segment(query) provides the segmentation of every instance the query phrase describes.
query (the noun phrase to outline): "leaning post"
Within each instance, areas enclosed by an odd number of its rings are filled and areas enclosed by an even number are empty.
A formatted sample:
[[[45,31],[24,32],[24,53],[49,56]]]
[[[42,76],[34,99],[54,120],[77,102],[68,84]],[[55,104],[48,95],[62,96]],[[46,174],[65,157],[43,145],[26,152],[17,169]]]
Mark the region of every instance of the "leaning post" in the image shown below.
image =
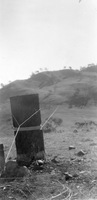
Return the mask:
[[[44,141],[43,136],[43,132],[40,127],[41,123],[41,115],[39,107],[39,98],[38,94],[33,94],[29,95],[15,96],[10,98],[11,107],[13,124],[14,130],[14,135],[16,135],[15,141],[16,146],[17,160],[18,164],[21,165],[29,166],[32,162],[33,161],[39,159],[43,159],[45,158]],[[20,126],[17,136],[16,134],[19,126],[20,124]]]
[[[0,144],[0,172],[2,172],[4,170],[5,162],[4,149],[4,148],[3,144]]]

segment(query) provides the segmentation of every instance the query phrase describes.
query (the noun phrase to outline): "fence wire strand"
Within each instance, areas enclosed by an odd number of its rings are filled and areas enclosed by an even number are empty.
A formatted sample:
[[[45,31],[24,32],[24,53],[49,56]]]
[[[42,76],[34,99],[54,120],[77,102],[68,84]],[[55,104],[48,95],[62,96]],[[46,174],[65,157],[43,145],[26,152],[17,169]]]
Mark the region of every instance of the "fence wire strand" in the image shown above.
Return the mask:
[[[5,162],[7,162],[9,156],[12,148],[14,144],[15,140],[22,125],[23,125],[35,115],[42,109],[40,109],[35,112],[35,113],[30,116],[19,125],[19,123],[14,115],[12,115],[14,118],[16,122],[19,126],[18,127],[15,135],[9,150],[6,157]],[[53,112],[44,123],[45,124],[42,124],[40,129],[42,130],[42,129],[50,119],[55,113],[57,110],[59,106],[57,106],[57,107]]]
[[[23,120],[25,121],[21,123],[18,127],[15,135],[9,150],[6,157],[5,162],[7,162],[9,156],[14,143],[19,131],[21,126],[24,124],[35,115],[40,111],[40,109],[37,111],[25,120]],[[16,119],[15,116],[14,119]],[[17,120],[16,121],[17,123]]]

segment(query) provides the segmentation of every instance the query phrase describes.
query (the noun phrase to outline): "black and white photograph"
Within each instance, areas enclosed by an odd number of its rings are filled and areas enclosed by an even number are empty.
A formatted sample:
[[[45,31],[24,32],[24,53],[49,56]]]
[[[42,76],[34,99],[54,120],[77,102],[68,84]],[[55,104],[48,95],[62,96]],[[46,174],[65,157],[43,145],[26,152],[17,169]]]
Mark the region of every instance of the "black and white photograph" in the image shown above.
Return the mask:
[[[97,200],[97,0],[0,0],[0,200]]]

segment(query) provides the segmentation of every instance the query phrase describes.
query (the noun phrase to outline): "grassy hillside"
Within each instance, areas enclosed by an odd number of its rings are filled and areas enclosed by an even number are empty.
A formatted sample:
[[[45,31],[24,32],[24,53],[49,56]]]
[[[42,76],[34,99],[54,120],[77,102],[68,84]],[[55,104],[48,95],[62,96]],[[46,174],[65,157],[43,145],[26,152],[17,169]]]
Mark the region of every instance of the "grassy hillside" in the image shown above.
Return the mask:
[[[5,103],[6,103],[8,99],[12,96],[20,95],[25,94],[39,93],[40,97],[40,100],[42,100],[46,103],[50,102],[51,103],[57,104],[62,102],[65,103],[65,102],[69,103],[74,99],[75,101],[75,96],[80,97],[86,98],[87,96],[87,104],[91,99],[91,103],[92,103],[96,104],[97,98],[97,70],[93,68],[93,72],[90,66],[87,68],[81,70],[81,71],[69,69],[59,70],[61,71],[56,71],[50,72],[52,71],[43,72],[36,74],[32,75],[29,79],[23,80],[18,80],[11,83],[3,87],[0,91],[0,104]],[[79,105],[73,102],[75,106]],[[82,105],[84,105],[83,103],[82,101]],[[97,68],[97,66],[94,67]],[[77,97],[76,100],[77,102]]]
[[[47,71],[32,75],[29,79],[23,80],[18,80],[11,83],[5,86],[1,89],[0,90],[0,129],[4,130],[4,122],[5,124],[5,121],[8,126],[11,122],[10,100],[10,97],[19,95],[28,94],[39,93],[40,105],[43,109],[48,108],[55,105],[62,105],[70,107],[68,108],[75,107],[81,107],[79,108],[85,107],[96,106],[97,104],[97,66],[94,67],[82,68],[82,70],[65,69],[58,71]]]
[[[34,75],[27,80],[16,81],[7,85],[0,90],[0,142],[4,144],[4,148],[5,158],[6,158],[14,137],[14,132],[12,128],[12,124],[10,104],[10,97],[13,96],[18,95],[35,93],[39,93],[42,123],[44,123],[57,107],[57,110],[52,117],[48,122],[43,130],[44,134],[44,142],[47,161],[40,172],[38,171],[35,173],[33,166],[31,164],[30,173],[27,177],[13,181],[9,182],[8,189],[6,185],[2,186],[2,183],[7,184],[7,182],[1,180],[1,184],[0,193],[5,199],[10,196],[13,198],[21,199],[45,199],[53,197],[55,199],[54,195],[58,194],[65,188],[65,196],[56,196],[62,199],[86,199],[90,200],[96,199],[97,195],[97,125],[97,73],[96,69],[92,71],[90,69],[82,69],[81,71],[73,70],[63,70],[52,72],[44,72]],[[9,157],[10,159],[14,159],[17,155],[16,154],[16,149],[14,144]],[[66,180],[66,174],[69,173],[71,178]],[[85,153],[81,156],[79,156],[79,152]],[[71,194],[69,194],[66,188],[68,188]],[[70,147],[75,147],[71,150]]]

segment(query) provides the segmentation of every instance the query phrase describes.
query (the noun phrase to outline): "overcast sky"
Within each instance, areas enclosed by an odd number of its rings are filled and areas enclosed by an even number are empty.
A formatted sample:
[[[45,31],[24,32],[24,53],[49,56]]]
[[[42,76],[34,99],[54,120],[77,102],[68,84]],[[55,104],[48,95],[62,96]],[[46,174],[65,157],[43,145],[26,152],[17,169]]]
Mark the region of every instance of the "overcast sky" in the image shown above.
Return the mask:
[[[56,70],[61,69],[65,66],[70,66],[74,68],[80,68],[80,66],[86,66],[90,63],[97,63],[97,0],[82,0],[79,4],[79,0],[0,0],[0,82],[6,83],[10,80],[21,79],[28,78],[32,72],[36,71],[40,68],[47,68],[50,70]]]

